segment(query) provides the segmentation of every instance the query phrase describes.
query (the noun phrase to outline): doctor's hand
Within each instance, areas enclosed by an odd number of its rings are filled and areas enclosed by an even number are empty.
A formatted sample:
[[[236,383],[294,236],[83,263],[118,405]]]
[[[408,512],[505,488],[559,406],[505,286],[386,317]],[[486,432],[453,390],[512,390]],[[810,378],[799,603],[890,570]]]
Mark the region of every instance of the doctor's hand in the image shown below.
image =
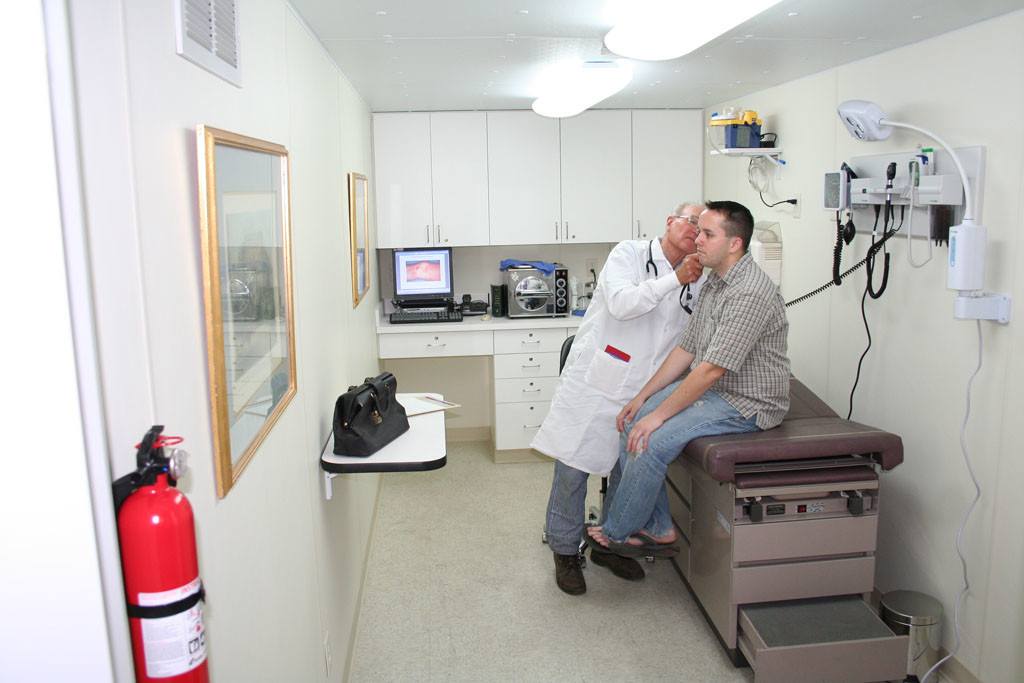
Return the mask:
[[[701,276],[703,272],[703,268],[696,253],[686,256],[681,264],[675,270],[680,285],[690,284],[697,281]]]
[[[621,410],[616,419],[616,426],[619,433],[623,432],[627,423],[636,415],[644,403],[644,399],[639,395],[633,399]]]
[[[635,424],[630,432],[627,443],[627,452],[632,453],[640,453],[644,451],[649,444],[650,437],[665,421],[652,412],[640,420]]]

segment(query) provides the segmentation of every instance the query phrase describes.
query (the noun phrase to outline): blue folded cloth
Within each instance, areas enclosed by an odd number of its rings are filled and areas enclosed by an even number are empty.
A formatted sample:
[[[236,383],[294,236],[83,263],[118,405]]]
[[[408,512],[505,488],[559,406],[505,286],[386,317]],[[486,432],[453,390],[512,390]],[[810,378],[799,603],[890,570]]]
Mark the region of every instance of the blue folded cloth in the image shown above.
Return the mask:
[[[555,269],[555,264],[550,262],[521,260],[517,259],[505,259],[500,262],[499,270],[504,271],[511,267],[524,265],[541,270],[544,274],[549,275],[553,274]]]

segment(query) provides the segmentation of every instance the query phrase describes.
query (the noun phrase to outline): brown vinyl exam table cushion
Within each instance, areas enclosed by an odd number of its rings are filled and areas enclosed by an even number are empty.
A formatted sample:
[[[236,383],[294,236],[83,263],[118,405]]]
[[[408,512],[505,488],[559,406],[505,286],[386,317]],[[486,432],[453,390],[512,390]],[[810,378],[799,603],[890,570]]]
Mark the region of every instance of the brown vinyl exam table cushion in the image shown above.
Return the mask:
[[[862,455],[871,458],[885,470],[890,470],[903,462],[902,440],[898,435],[840,418],[825,403],[798,380],[791,377],[790,390],[791,406],[781,425],[768,430],[745,434],[704,437],[690,442],[680,456],[702,467],[713,479],[724,482],[734,482],[736,466],[767,462],[790,461],[833,456]]]

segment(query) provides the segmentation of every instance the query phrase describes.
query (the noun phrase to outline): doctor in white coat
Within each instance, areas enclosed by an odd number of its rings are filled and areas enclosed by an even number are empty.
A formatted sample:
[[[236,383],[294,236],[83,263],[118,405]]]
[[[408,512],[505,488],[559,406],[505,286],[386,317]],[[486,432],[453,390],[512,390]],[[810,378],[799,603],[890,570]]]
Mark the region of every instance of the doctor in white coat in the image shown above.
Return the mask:
[[[620,444],[615,418],[626,403],[635,396],[678,342],[698,293],[702,269],[695,258],[685,259],[695,253],[696,221],[704,206],[690,203],[680,205],[667,219],[665,235],[655,240],[625,240],[613,248],[602,270],[590,305],[577,332],[546,417],[530,446],[557,461],[547,510],[546,535],[554,554],[557,586],[571,595],[582,594],[587,590],[577,551],[584,531],[586,487],[589,474],[608,475],[616,466]],[[591,560],[627,580],[642,580],[645,572],[635,560],[592,550]],[[671,529],[650,528],[652,535],[664,534]],[[612,477],[612,487],[617,483],[617,468]]]

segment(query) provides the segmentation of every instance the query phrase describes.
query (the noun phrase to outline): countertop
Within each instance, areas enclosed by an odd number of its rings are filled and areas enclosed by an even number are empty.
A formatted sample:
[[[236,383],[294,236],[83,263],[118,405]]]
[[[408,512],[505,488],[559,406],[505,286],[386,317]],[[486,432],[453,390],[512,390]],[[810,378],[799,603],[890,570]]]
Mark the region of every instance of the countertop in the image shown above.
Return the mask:
[[[434,323],[406,323],[393,325],[384,317],[378,317],[377,334],[395,334],[421,332],[448,332],[511,330],[523,329],[578,328],[583,320],[583,316],[543,317],[509,318],[505,317],[482,320],[482,316],[465,316],[462,322]]]

